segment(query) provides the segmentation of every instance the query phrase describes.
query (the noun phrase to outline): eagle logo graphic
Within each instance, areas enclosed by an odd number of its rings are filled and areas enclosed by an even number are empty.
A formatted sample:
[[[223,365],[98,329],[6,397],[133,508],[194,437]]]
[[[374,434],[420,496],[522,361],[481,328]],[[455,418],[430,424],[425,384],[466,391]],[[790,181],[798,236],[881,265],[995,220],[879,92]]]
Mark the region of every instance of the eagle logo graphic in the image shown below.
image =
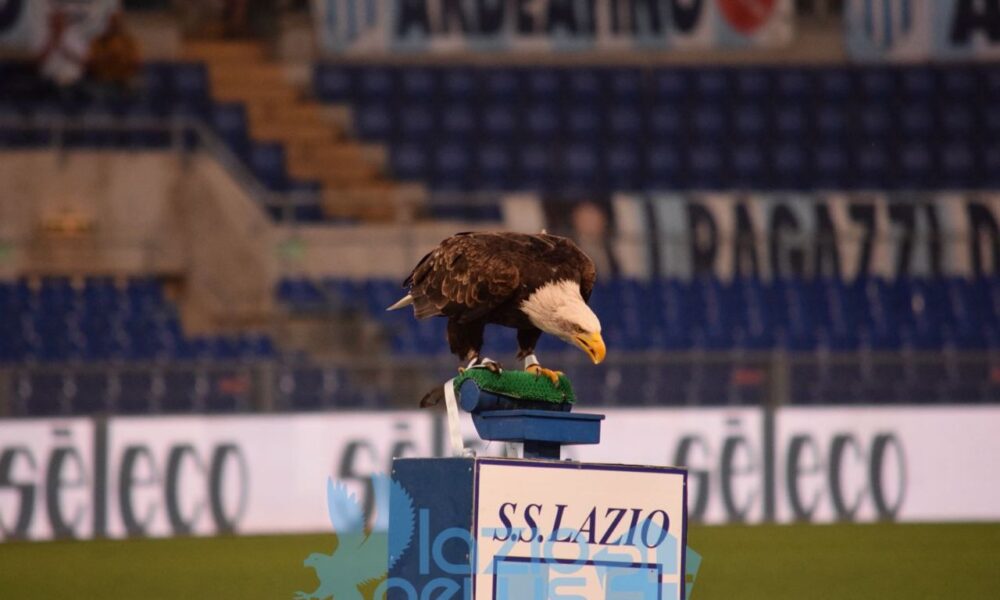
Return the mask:
[[[413,500],[400,484],[383,473],[372,477],[375,499],[375,520],[371,527],[366,527],[366,515],[355,495],[349,492],[343,483],[327,479],[327,504],[330,521],[337,536],[336,544],[331,554],[313,553],[304,562],[304,566],[314,569],[320,584],[313,592],[295,592],[294,600],[365,600],[361,589],[369,589],[377,582],[387,576],[388,570],[411,544],[415,522]],[[373,535],[373,530],[384,531],[389,528],[403,535]],[[389,511],[390,503],[403,510]]]

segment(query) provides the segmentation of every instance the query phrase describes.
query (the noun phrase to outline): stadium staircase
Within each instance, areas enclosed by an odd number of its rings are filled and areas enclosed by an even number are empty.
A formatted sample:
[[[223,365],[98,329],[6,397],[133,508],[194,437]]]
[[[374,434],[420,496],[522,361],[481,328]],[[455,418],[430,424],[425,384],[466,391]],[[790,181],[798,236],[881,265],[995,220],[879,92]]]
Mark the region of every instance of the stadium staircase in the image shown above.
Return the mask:
[[[208,69],[213,98],[216,102],[241,103],[245,108],[251,137],[256,141],[280,144],[288,173],[293,179],[309,182],[321,193],[323,214],[326,218],[377,221],[393,220],[400,202],[418,202],[421,195],[421,186],[397,184],[386,177],[386,151],[382,145],[363,143],[353,138],[348,130],[349,114],[343,107],[326,107],[302,94],[287,78],[282,64],[268,59],[261,44],[247,41],[195,41],[185,44],[184,59],[203,62]]]

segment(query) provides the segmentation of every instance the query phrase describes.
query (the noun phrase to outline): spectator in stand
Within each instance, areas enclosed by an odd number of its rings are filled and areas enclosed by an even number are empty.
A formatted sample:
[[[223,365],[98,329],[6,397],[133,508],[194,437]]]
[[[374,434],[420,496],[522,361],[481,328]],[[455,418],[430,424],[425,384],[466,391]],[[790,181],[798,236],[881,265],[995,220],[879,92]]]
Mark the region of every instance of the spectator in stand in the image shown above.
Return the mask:
[[[102,91],[121,92],[132,90],[140,65],[138,45],[135,38],[126,27],[121,12],[111,15],[105,31],[92,42],[87,63],[87,71],[90,81],[97,85]]]
[[[77,87],[82,77],[87,54],[87,40],[79,28],[71,27],[66,15],[62,10],[55,10],[50,14],[48,38],[38,57],[40,71],[44,79],[55,86],[61,96],[65,96]]]

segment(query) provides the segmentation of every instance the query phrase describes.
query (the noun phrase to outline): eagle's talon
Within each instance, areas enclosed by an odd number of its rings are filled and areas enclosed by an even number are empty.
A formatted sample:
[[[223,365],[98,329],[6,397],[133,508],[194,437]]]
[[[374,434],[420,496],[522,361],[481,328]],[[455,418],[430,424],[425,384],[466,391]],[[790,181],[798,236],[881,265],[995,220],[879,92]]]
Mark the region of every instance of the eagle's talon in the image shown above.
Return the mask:
[[[486,361],[481,365],[495,375],[501,375],[503,371],[502,366],[498,363],[494,361]]]
[[[560,378],[563,374],[561,371],[555,371],[545,368],[538,364],[532,364],[526,368],[527,371],[539,376],[545,376],[552,382],[553,386],[558,386]]]

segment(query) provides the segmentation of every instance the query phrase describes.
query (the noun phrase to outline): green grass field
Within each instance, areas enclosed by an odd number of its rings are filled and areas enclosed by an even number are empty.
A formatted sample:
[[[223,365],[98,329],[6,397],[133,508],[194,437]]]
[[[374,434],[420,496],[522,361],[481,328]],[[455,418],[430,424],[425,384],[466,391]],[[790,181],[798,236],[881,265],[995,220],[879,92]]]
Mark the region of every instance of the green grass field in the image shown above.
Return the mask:
[[[895,598],[1000,599],[1000,524],[922,525],[878,525],[707,527],[691,527],[688,543],[704,556],[693,598],[697,600],[724,599],[884,599]],[[333,542],[330,535],[229,538],[0,544],[0,599],[241,599],[290,599],[297,590],[311,591],[317,584],[312,570],[302,567],[302,560],[312,552],[330,553]]]

